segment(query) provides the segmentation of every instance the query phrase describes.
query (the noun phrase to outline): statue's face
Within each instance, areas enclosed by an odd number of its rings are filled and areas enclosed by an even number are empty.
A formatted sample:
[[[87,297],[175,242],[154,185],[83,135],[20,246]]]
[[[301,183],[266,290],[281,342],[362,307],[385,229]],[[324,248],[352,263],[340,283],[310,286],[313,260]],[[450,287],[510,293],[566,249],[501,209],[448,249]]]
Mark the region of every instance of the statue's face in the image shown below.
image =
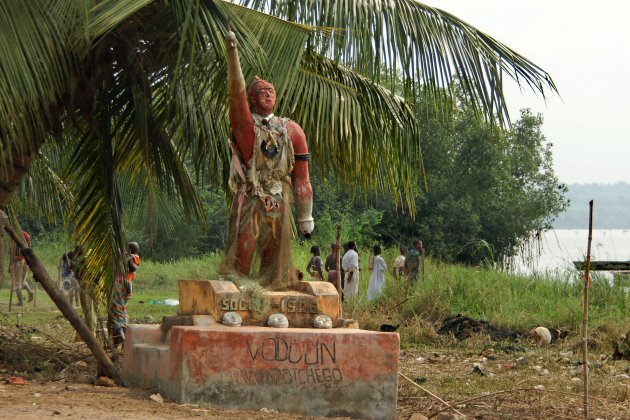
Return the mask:
[[[255,87],[250,94],[249,99],[250,103],[254,110],[256,112],[262,115],[272,114],[275,106],[276,96],[275,90],[272,85],[265,83]]]

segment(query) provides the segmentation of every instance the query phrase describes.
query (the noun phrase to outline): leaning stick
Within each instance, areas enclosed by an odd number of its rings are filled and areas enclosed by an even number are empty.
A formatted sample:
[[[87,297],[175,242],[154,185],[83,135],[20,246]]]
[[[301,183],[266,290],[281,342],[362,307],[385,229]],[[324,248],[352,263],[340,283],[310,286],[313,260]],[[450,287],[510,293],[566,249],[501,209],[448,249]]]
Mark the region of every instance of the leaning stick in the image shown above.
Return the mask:
[[[342,303],[341,296],[342,298],[341,281],[341,270],[340,272],[341,264],[341,257],[340,253],[341,249],[341,224],[338,224],[337,229],[336,250],[337,254],[336,261],[336,286],[338,293],[339,318],[343,318],[343,312]]]
[[[401,376],[411,384],[416,387],[420,389],[426,393],[440,402],[451,408],[449,404],[438,396],[425,388],[421,386],[405,375],[402,372],[398,371],[399,375]],[[465,416],[465,415],[454,408],[453,409],[457,414],[461,416]]]
[[[593,199],[589,203],[589,223],[588,240],[586,262],[585,266],[584,287],[583,312],[583,329],[582,333],[583,355],[583,361],[584,399],[583,403],[584,407],[584,418],[588,420],[589,414],[589,409],[588,396],[589,392],[588,377],[588,304],[589,300],[588,293],[590,285],[590,270],[591,252],[592,236],[593,214]]]
[[[106,368],[118,384],[124,385],[123,379],[119,372],[90,329],[65,298],[62,293],[57,287],[44,266],[32,250],[9,226],[5,226],[4,229],[19,248],[21,253],[25,258],[27,264],[33,273],[35,280],[40,283],[51,299],[70,323],[89,348],[96,359],[100,363]]]

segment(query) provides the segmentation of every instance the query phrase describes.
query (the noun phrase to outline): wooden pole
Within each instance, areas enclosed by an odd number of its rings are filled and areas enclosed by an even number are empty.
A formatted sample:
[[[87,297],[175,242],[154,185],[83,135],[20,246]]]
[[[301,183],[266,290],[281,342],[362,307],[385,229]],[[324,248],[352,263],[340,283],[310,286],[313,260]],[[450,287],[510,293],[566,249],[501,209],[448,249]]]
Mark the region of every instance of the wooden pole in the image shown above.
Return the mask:
[[[11,273],[10,280],[10,284],[9,288],[10,292],[9,305],[9,312],[13,311],[12,310],[13,290],[14,286],[13,281],[13,270],[15,269],[14,265],[12,261],[10,261]]]
[[[343,312],[342,303],[341,296],[342,298],[341,281],[341,224],[338,224],[337,229],[336,250],[337,254],[336,259],[336,286],[338,293],[338,297],[339,317],[343,319]]]
[[[590,269],[591,251],[592,237],[593,215],[593,199],[589,203],[589,226],[587,251],[584,281],[583,312],[583,329],[582,333],[583,355],[583,365],[584,395],[584,399],[583,403],[584,407],[584,418],[588,420],[589,414],[589,407],[588,396],[589,392],[588,373],[588,307],[589,297],[588,293],[590,285]]]
[[[28,265],[33,273],[35,280],[40,283],[51,299],[70,323],[89,348],[98,362],[102,364],[118,384],[124,385],[122,378],[119,374],[115,366],[94,335],[83,320],[65,298],[60,290],[56,287],[54,282],[41,262],[34,253],[24,242],[8,225],[3,228],[9,235],[20,249]]]
[[[425,274],[425,251],[424,246],[421,253],[421,257],[422,269],[421,267],[422,275],[422,281],[424,282],[426,281]]]

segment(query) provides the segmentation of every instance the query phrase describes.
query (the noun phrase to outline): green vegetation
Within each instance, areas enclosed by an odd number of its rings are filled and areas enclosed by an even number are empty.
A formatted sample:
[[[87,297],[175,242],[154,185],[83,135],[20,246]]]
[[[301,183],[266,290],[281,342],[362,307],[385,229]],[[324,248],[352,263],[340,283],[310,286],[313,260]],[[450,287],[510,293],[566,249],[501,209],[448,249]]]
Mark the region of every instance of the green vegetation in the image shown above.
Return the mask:
[[[425,279],[409,290],[409,299],[405,301],[407,291],[405,282],[396,280],[387,272],[385,295],[373,302],[367,302],[366,297],[369,275],[367,268],[368,249],[360,249],[362,269],[359,300],[344,302],[344,315],[359,320],[362,328],[377,329],[381,323],[401,324],[400,334],[405,346],[427,345],[436,341],[435,332],[445,318],[460,313],[473,318],[485,320],[498,327],[524,332],[535,326],[542,325],[569,331],[574,337],[579,334],[582,316],[581,307],[582,284],[578,272],[568,272],[561,278],[536,278],[516,276],[488,268],[446,264],[427,258]],[[222,255],[215,253],[198,258],[182,259],[172,263],[160,263],[144,260],[139,270],[129,311],[130,319],[142,322],[159,322],[162,316],[175,314],[178,307],[152,303],[172,299],[178,299],[177,279],[211,279],[217,277],[217,268]],[[590,327],[595,335],[595,342],[605,346],[630,328],[630,293],[602,279],[595,278],[590,289]],[[59,315],[47,296],[40,289],[37,298],[37,308],[26,307],[19,321],[27,324],[50,320]],[[56,275],[56,262],[50,244],[36,246],[35,251],[43,257],[51,275]],[[309,258],[309,245],[305,243],[294,246],[294,256],[297,267],[304,269]],[[390,267],[398,252],[388,248],[383,254]],[[8,289],[4,288],[0,295],[3,311],[8,300]]]

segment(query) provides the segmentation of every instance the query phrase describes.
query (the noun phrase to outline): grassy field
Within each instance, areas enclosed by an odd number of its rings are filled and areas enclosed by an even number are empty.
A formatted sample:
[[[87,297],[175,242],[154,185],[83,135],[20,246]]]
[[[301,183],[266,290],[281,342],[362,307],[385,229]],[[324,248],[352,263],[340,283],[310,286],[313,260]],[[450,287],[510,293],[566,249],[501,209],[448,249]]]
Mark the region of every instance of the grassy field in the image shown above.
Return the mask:
[[[344,317],[357,319],[363,329],[378,329],[382,323],[398,325],[401,339],[400,373],[398,404],[398,418],[407,418],[415,412],[431,413],[444,407],[420,388],[420,384],[450,402],[476,400],[456,405],[457,409],[475,418],[580,418],[582,384],[581,379],[581,281],[578,273],[570,273],[554,278],[535,278],[514,276],[497,270],[443,264],[427,259],[424,279],[411,288],[405,281],[396,281],[387,273],[385,294],[374,302],[367,302],[366,294],[369,278],[367,267],[368,252],[360,249],[362,268],[359,299],[344,302]],[[81,389],[91,380],[95,367],[85,348],[74,342],[75,333],[42,290],[38,290],[36,302],[8,313],[9,290],[0,288],[0,332],[10,338],[17,330],[22,332],[23,341],[0,340],[0,346],[10,350],[4,364],[0,361],[0,372],[19,371],[27,378],[40,380],[43,388],[64,377],[73,388]],[[595,277],[590,292],[591,408],[593,415],[603,418],[629,418],[630,384],[630,361],[611,359],[612,342],[630,329],[630,293]],[[162,316],[175,314],[178,307],[152,303],[178,298],[178,279],[216,279],[221,254],[162,264],[144,260],[138,271],[129,313],[132,322],[159,322]],[[538,325],[562,329],[570,333],[566,339],[550,347],[538,348],[525,334],[510,342],[492,342],[486,334],[478,334],[461,341],[447,335],[438,335],[437,331],[445,318],[460,313],[479,320],[483,319],[497,327],[524,332]],[[51,275],[56,278],[58,256],[65,247],[37,245],[34,249],[46,264]],[[79,409],[88,409],[93,400],[104,401],[104,392],[90,386],[83,402],[74,394],[73,404]],[[137,397],[138,390],[121,390],[143,415],[154,409],[143,405],[149,394]],[[303,270],[309,258],[309,243],[294,246],[294,262]],[[67,370],[52,366],[50,361],[60,358],[59,354],[65,355]],[[188,407],[171,404],[171,408],[184,417],[192,415]],[[390,267],[396,255],[396,250],[385,250],[384,257]],[[18,388],[10,388],[6,394],[11,401],[16,401]],[[40,345],[48,338],[53,337],[50,352]],[[48,396],[53,394],[29,387],[30,395],[36,392]],[[66,349],[61,343],[73,343],[79,351]],[[89,361],[90,365],[79,368],[78,361]],[[49,405],[61,404],[50,397]],[[32,354],[37,348],[41,356]]]
[[[435,337],[435,330],[446,317],[458,314],[485,320],[498,327],[521,331],[540,325],[566,330],[577,335],[580,329],[582,314],[581,304],[582,284],[578,272],[568,272],[559,278],[522,277],[487,268],[443,264],[427,259],[424,279],[411,287],[404,281],[397,281],[387,272],[385,294],[375,302],[367,302],[366,294],[369,278],[367,267],[368,250],[360,250],[362,268],[359,299],[344,302],[344,316],[359,319],[363,328],[376,329],[382,323],[404,324],[400,334],[405,346],[430,343]],[[146,322],[158,322],[162,316],[175,314],[178,306],[168,306],[158,303],[167,299],[178,299],[178,279],[213,279],[218,277],[217,271],[222,255],[217,253],[198,258],[184,259],[169,263],[143,261],[137,273],[129,314],[131,319]],[[590,328],[616,337],[630,328],[630,292],[621,288],[612,286],[608,281],[595,277],[590,290]],[[28,305],[13,312],[14,317],[19,313],[22,321],[27,323],[50,318],[55,312],[50,299],[40,290],[37,296],[37,306]],[[58,257],[63,250],[71,248],[66,244],[52,241],[34,245],[34,250],[44,262],[53,278],[57,278]],[[293,253],[296,266],[304,270],[309,259],[310,242],[294,245]],[[7,313],[9,292],[6,287],[0,291],[0,311]],[[384,252],[384,257],[390,266],[397,254],[396,250],[390,249]]]

